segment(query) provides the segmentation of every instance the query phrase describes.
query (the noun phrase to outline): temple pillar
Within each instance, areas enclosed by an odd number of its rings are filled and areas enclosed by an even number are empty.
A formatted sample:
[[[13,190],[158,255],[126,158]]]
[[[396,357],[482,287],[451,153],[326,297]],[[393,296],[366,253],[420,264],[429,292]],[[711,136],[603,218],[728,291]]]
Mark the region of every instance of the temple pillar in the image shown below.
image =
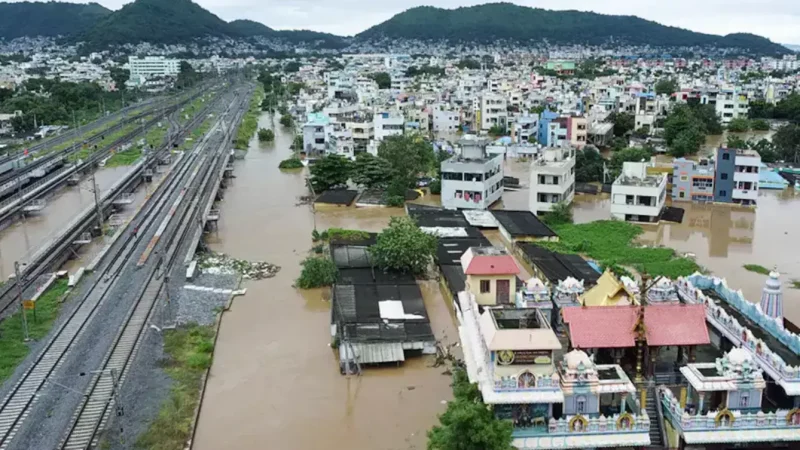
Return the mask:
[[[621,395],[620,410],[620,414],[624,414],[626,411],[626,403],[627,395],[629,395],[625,392],[624,391]]]
[[[656,362],[658,353],[660,348],[658,347],[648,347],[649,361],[647,373],[648,373],[648,377],[653,377],[655,373]]]
[[[677,349],[677,356],[675,364],[676,368],[677,368],[681,365],[682,365],[684,357],[684,350],[683,346],[678,346]]]
[[[643,345],[641,340],[637,340],[636,345],[636,369],[635,382],[640,383],[643,381],[643,372],[642,374],[643,368]]]
[[[703,414],[703,405],[704,407],[706,393],[704,392],[698,392],[699,396],[698,407],[697,413],[698,415]]]
[[[696,359],[696,350],[695,346],[690,346],[689,349],[689,363],[694,363]]]
[[[686,406],[687,398],[688,394],[687,389],[684,385],[684,387],[681,387],[680,394],[680,405],[682,410],[685,410]]]
[[[644,386],[641,390],[641,397],[640,399],[642,411],[646,410],[647,400],[647,390]]]

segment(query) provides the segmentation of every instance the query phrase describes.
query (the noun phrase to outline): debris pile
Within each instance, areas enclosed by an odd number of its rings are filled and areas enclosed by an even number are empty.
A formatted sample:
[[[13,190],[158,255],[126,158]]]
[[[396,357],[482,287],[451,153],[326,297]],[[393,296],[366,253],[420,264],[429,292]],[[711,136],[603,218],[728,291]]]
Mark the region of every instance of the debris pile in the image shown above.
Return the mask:
[[[233,258],[227,255],[218,253],[205,253],[200,255],[198,262],[198,267],[205,273],[238,273],[242,275],[244,279],[248,279],[259,280],[274,277],[280,269],[279,266],[262,261],[253,262],[245,260]]]

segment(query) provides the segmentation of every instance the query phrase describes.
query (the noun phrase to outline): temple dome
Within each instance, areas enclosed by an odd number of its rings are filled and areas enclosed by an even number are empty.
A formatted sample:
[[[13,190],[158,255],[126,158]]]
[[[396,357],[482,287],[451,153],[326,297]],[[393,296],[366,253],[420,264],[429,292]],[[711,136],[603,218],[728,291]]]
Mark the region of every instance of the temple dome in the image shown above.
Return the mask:
[[[746,361],[750,361],[751,357],[750,353],[742,348],[738,347],[731,350],[727,355],[728,360],[730,364],[739,366],[743,365]]]
[[[582,363],[586,368],[591,367],[593,363],[589,357],[583,350],[575,349],[564,356],[565,361],[568,369],[573,370],[577,370]]]

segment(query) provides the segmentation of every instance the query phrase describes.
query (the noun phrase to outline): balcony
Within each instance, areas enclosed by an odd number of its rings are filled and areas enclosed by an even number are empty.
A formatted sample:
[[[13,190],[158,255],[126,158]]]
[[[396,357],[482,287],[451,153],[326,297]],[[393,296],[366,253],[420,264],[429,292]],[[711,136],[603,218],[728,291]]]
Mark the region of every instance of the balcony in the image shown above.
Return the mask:
[[[650,419],[646,413],[639,415],[624,413],[620,415],[602,416],[591,418],[580,415],[557,419],[551,419],[545,423],[543,418],[534,418],[531,427],[521,428],[515,428],[512,434],[514,447],[527,449],[550,448],[573,448],[577,449],[603,447],[610,447],[617,448],[650,445],[649,431],[650,427]]]

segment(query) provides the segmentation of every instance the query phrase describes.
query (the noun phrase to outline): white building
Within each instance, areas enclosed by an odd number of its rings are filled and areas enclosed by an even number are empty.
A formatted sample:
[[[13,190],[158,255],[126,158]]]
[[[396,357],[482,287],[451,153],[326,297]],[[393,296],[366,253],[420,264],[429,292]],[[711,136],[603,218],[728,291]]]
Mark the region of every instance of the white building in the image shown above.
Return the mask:
[[[526,112],[525,111],[522,116],[516,118],[516,120],[513,125],[513,133],[512,135],[516,143],[528,143],[531,137],[537,140],[537,136],[539,127],[539,115]]]
[[[736,118],[747,118],[749,110],[749,100],[747,94],[733,89],[722,90],[718,93],[715,106],[717,114],[720,118],[723,124],[727,124]]]
[[[498,126],[505,129],[508,125],[507,99],[504,95],[489,93],[485,93],[481,95],[480,106],[480,130],[489,130],[494,126]]]
[[[732,198],[734,203],[738,203],[746,205],[752,205],[756,204],[758,197],[759,185],[761,158],[757,152],[752,150],[737,150],[735,158],[735,170],[733,176],[734,185],[732,192]]]
[[[405,123],[405,119],[401,114],[397,113],[382,112],[374,115],[373,121],[374,123],[374,134],[375,140],[381,142],[385,137],[402,135],[404,130]]]
[[[665,174],[647,175],[648,162],[624,162],[621,175],[613,182],[611,196],[612,201],[610,210],[612,217],[622,220],[636,222],[657,222],[665,205],[666,197],[667,178]]]
[[[441,198],[442,204],[446,209],[486,209],[491,205],[501,199],[503,190],[503,158],[499,155],[492,157],[486,154],[487,139],[477,137],[473,135],[467,135],[458,142],[461,148],[461,154],[442,162]]]
[[[573,201],[575,190],[575,150],[569,146],[561,148],[548,148],[542,151],[541,156],[531,164],[529,198],[529,210],[537,215],[551,211],[554,205],[563,202],[569,204]]]
[[[436,133],[454,133],[458,131],[460,127],[460,115],[458,111],[447,109],[443,107],[436,107],[433,111],[433,131]]]
[[[309,114],[306,122],[303,126],[303,151],[309,154],[321,154],[327,152],[327,142],[329,134],[332,130],[332,126],[330,122],[330,118],[326,115],[318,113],[316,114]]]
[[[131,77],[136,76],[141,76],[145,78],[160,76],[178,76],[180,69],[180,61],[176,59],[169,59],[162,56],[148,56],[141,58],[134,56],[130,56],[128,62]]]

